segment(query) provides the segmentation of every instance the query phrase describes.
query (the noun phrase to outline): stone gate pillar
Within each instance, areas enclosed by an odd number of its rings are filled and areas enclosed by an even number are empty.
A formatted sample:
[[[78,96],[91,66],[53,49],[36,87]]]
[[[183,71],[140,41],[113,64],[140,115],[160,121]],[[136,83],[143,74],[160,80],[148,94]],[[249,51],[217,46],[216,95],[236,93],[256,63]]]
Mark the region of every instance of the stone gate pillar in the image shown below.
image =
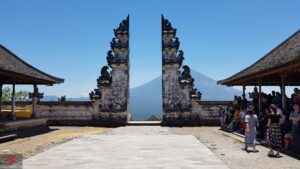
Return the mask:
[[[195,119],[192,115],[192,110],[193,101],[201,100],[201,93],[196,91],[198,90],[194,88],[194,79],[192,78],[190,68],[186,65],[182,66],[184,58],[184,54],[182,50],[179,50],[180,44],[179,38],[175,36],[177,29],[173,28],[170,22],[162,16],[162,77],[163,91],[162,95],[163,101],[163,125],[174,126],[188,125],[192,123]]]
[[[107,59],[107,66],[103,66],[101,70],[101,74],[97,81],[97,89],[96,89],[90,93],[90,99],[94,101],[94,105],[96,114],[93,120],[96,125],[105,126],[119,126],[126,125],[129,115],[128,109],[129,91],[129,26],[129,16],[124,20],[122,21],[117,29],[114,29],[114,34],[115,36],[112,40],[110,44],[112,49],[108,51],[106,59]]]

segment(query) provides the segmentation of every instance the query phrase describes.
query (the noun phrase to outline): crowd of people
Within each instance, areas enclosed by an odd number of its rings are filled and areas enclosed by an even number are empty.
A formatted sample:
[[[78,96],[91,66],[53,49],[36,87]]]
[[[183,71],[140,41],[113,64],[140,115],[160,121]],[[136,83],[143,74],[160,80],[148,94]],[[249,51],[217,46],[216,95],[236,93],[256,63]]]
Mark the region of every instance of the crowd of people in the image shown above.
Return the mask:
[[[258,152],[255,148],[256,137],[263,144],[267,145],[270,149],[268,156],[274,156],[279,157],[281,151],[291,151],[300,155],[300,110],[299,106],[300,102],[300,90],[296,87],[290,98],[285,96],[286,100],[285,105],[283,105],[282,96],[279,92],[272,91],[272,94],[261,93],[261,111],[259,111],[259,95],[256,87],[253,92],[248,94],[252,101],[248,101],[245,95],[241,96],[235,96],[234,99],[233,104],[226,108],[220,107],[219,113],[221,124],[221,129],[230,132],[237,132],[245,135],[245,145],[244,150],[248,151],[251,146],[254,152]],[[285,107],[285,111],[283,110],[283,106]]]

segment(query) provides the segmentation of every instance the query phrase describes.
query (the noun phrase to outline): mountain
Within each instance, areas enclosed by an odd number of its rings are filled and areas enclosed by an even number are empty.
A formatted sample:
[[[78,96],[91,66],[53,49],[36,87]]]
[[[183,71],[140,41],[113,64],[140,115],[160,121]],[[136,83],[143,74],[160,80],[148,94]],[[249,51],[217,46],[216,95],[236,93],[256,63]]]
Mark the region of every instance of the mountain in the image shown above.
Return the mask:
[[[131,116],[133,120],[145,120],[149,118],[149,117],[153,115],[157,116],[161,116],[162,110],[162,76],[160,76],[147,83],[137,87],[130,89],[130,108]],[[216,81],[196,71],[190,70],[192,75],[195,80],[194,83],[196,88],[202,92],[202,100],[219,101],[233,100],[233,95],[241,95],[241,91],[229,87],[218,85]]]
[[[130,107],[131,117],[134,120],[146,120],[152,116],[161,117],[162,115],[162,76],[159,76],[151,81],[140,86],[130,89],[130,98],[129,103]],[[225,86],[217,85],[216,81],[196,71],[192,70],[191,69],[191,73],[195,81],[194,80],[195,87],[203,93],[202,100],[219,101],[229,100],[233,100],[233,95],[241,95],[242,92],[233,88],[230,88]],[[57,101],[59,97],[51,95],[46,95],[41,101]],[[87,101],[90,99],[87,97],[81,97],[77,98],[72,98],[71,101]]]
[[[159,116],[162,112],[162,82],[161,75],[153,80],[147,83],[137,87],[131,89],[130,92],[130,102],[129,102],[131,117],[134,120],[144,120],[148,119],[151,115]]]

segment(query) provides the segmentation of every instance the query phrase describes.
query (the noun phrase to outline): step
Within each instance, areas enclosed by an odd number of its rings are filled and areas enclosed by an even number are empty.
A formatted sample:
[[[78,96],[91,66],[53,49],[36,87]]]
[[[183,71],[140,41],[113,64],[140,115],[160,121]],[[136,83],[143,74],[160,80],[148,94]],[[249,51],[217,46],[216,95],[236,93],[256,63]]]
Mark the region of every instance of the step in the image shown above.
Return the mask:
[[[1,143],[13,140],[17,138],[17,135],[15,134],[10,134],[12,135],[1,136],[0,139],[0,143]]]
[[[127,124],[129,126],[161,126],[161,121],[128,121]]]

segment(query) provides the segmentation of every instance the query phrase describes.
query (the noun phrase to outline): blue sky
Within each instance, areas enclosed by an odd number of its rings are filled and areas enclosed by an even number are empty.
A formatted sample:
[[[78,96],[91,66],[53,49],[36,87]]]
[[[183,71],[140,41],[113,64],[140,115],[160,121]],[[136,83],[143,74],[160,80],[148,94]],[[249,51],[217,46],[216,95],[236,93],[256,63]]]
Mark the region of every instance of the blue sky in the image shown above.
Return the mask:
[[[299,0],[253,0],[249,1],[233,0],[188,0],[184,1],[170,0],[155,0],[151,1],[133,0],[115,0],[111,1],[89,0],[0,0],[0,43],[10,49],[28,63],[48,73],[66,79],[64,84],[40,88],[48,95],[59,95],[66,94],[70,97],[79,97],[85,95],[95,88],[101,67],[106,64],[106,54],[110,47],[110,42],[113,36],[113,29],[117,27],[121,20],[130,14],[130,51],[131,73],[130,85],[134,87],[149,81],[161,74],[161,26],[160,15],[164,14],[178,30],[178,36],[181,42],[181,48],[185,53],[185,64],[198,71],[214,79],[219,80],[227,77],[241,70],[261,57],[300,28]]]

